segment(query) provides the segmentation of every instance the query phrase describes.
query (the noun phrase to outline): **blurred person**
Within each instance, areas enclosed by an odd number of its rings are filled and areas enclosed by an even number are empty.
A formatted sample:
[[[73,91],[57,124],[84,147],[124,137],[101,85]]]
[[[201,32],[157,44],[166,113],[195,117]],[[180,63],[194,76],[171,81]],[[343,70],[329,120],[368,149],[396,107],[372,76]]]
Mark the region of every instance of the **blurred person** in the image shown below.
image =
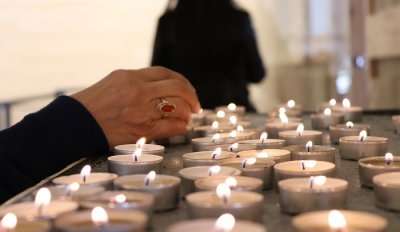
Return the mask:
[[[159,67],[137,70],[116,70],[94,85],[71,96],[63,96],[59,97],[38,112],[28,115],[20,122],[13,126],[0,132],[0,177],[2,181],[0,185],[0,202],[35,184],[50,175],[59,171],[69,164],[83,157],[107,155],[110,149],[119,144],[135,143],[137,139],[144,136],[150,140],[182,134],[186,132],[186,126],[190,118],[191,113],[200,111],[200,106],[194,88],[183,76],[173,71]]]
[[[262,60],[258,52],[255,33],[252,26],[249,14],[235,5],[231,0],[180,0],[176,1],[171,1],[166,11],[159,20],[151,65],[160,65],[177,71],[186,76],[196,89],[201,103],[204,108],[212,108],[232,102],[245,106],[250,111],[256,110],[249,100],[247,84],[260,82],[265,77],[265,71]]]

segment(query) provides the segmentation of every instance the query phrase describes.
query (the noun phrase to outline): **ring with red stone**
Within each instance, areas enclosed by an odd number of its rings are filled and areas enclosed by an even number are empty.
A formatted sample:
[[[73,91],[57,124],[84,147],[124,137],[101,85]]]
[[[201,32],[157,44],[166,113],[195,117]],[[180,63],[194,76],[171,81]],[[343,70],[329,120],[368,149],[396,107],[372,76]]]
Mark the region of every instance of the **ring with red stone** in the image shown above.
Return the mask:
[[[164,98],[160,98],[160,103],[158,104],[158,108],[162,115],[164,117],[168,116],[169,113],[173,113],[176,109],[176,105],[169,102],[165,99]]]

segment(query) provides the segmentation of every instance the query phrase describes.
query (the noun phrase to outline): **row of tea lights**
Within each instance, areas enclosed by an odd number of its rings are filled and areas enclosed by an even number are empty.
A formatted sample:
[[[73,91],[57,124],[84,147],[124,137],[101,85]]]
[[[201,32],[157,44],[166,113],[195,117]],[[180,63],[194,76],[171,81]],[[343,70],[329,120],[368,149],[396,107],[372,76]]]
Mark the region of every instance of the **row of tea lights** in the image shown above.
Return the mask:
[[[265,231],[265,227],[258,223],[262,222],[264,197],[259,193],[265,189],[270,189],[276,186],[279,193],[281,210],[286,213],[294,214],[317,210],[327,210],[345,207],[348,187],[348,181],[334,178],[336,170],[335,161],[336,148],[322,145],[322,132],[314,130],[305,130],[301,120],[287,117],[300,116],[302,109],[293,101],[289,101],[287,105],[278,109],[278,119],[267,119],[266,133],[253,129],[250,122],[245,120],[245,108],[232,104],[218,109],[216,113],[201,113],[205,117],[196,116],[197,131],[204,137],[192,139],[194,152],[182,155],[184,168],[179,171],[179,177],[159,174],[163,160],[164,146],[147,144],[144,138],[138,140],[136,144],[116,146],[117,155],[108,157],[109,173],[91,172],[90,166],[84,166],[79,174],[59,177],[53,180],[56,186],[39,189],[33,202],[25,202],[7,206],[0,211],[0,215],[5,215],[0,225],[7,231],[13,231],[15,216],[22,218],[20,226],[38,227],[38,231],[48,231],[47,219],[54,219],[53,226],[60,231],[145,231],[147,227],[153,211],[163,211],[177,208],[181,194],[186,199],[188,214],[193,220],[181,222],[170,227],[168,231],[207,231]],[[331,100],[328,107],[320,114],[312,115],[317,125],[323,124],[323,129],[330,128],[331,133],[339,138],[341,156],[345,159],[359,160],[361,183],[365,186],[371,186],[374,182],[378,205],[391,209],[399,210],[399,187],[396,182],[400,174],[390,172],[400,170],[399,160],[395,158],[389,153],[383,158],[381,157],[387,150],[388,139],[367,135],[368,125],[347,123],[343,126],[336,125],[340,120],[323,119],[336,114],[358,121],[363,109],[352,107],[349,101],[343,101],[343,106],[338,106]],[[301,214],[294,219],[293,223],[298,231],[314,231],[323,230],[343,231],[347,228],[364,230],[358,221],[375,221],[376,231],[383,231],[386,226],[386,221],[378,216],[360,212],[331,210]],[[198,121],[212,122],[210,126],[204,126]],[[278,138],[267,138],[273,133],[278,134]],[[76,211],[79,207],[87,210]],[[105,191],[114,187],[115,191]],[[369,157],[378,154],[380,157]],[[290,126],[292,121],[295,127]]]

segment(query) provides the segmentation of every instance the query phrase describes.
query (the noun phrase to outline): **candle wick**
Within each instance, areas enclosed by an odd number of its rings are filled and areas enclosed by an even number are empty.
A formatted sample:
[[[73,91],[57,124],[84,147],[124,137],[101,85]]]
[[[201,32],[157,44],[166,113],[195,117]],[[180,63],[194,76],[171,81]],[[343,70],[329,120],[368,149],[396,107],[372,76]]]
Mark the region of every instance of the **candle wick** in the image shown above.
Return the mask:
[[[145,181],[145,186],[149,186],[150,182],[149,178],[146,178]]]
[[[301,163],[302,169],[302,170],[306,170],[306,168],[304,162]]]
[[[215,153],[212,154],[212,159],[215,159],[217,154]],[[229,149],[232,151],[232,148]]]
[[[236,154],[236,158],[240,158],[240,155],[238,154]]]
[[[138,162],[138,156],[136,155],[134,155],[134,161],[137,162]]]
[[[82,180],[83,184],[86,184],[86,175],[83,175]]]
[[[242,168],[245,169],[246,167],[247,161],[244,161],[242,165]]]
[[[307,152],[310,152],[311,151],[311,147],[307,147]]]
[[[312,180],[310,180],[310,189],[313,189],[314,185],[314,181]]]
[[[392,165],[393,161],[392,163],[392,160],[387,160],[386,159],[385,164],[388,166]]]

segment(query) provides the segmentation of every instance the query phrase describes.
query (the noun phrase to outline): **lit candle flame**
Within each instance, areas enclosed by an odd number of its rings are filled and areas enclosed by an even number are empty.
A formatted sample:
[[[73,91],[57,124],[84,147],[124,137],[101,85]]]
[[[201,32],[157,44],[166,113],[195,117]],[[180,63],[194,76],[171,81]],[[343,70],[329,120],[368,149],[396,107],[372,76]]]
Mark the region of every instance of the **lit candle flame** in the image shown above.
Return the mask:
[[[243,132],[244,130],[244,129],[242,125],[238,125],[236,129],[237,132]]]
[[[327,180],[326,176],[311,176],[309,179],[310,187],[311,189],[315,187],[319,187],[324,185],[325,184]]]
[[[233,152],[237,152],[239,149],[239,143],[235,143],[233,144],[229,147],[229,151]]]
[[[291,99],[291,101],[290,99],[287,103],[287,106],[290,108],[294,108],[296,104],[296,102],[295,101]]]
[[[237,124],[238,120],[236,116],[230,116],[229,119],[230,124],[235,125]]]
[[[216,115],[218,119],[219,118],[225,118],[226,114],[224,111],[220,110],[221,111],[218,111]]]
[[[227,177],[224,182],[224,183],[230,187],[231,188],[232,188],[236,187],[238,183],[236,179],[236,178],[229,176],[231,177]]]
[[[333,98],[329,100],[329,105],[331,106],[335,106],[337,103],[336,99]]]
[[[306,144],[306,148],[307,152],[310,152],[313,146],[313,142],[312,141],[308,141]]]
[[[145,177],[144,182],[145,186],[148,186],[155,180],[156,176],[156,172],[152,170],[152,171],[149,172]]]
[[[233,230],[235,226],[235,219],[233,215],[228,213],[226,214],[224,214],[219,217],[218,218],[215,223],[215,227],[216,231],[227,232],[229,232]]]
[[[91,219],[93,223],[97,226],[102,226],[108,223],[109,219],[108,213],[107,212],[104,208],[100,207],[95,207],[91,212]]]
[[[367,138],[367,131],[366,130],[362,130],[359,135],[359,140],[361,141],[365,141]]]
[[[270,158],[270,155],[265,151],[260,151],[262,152],[258,152],[256,155],[257,158],[265,159],[266,158]]]
[[[7,230],[14,230],[16,228],[18,221],[17,216],[13,213],[7,213],[2,219],[0,225],[1,223],[1,228]]]
[[[344,98],[342,102],[342,106],[345,108],[350,108],[351,107],[351,103],[349,99],[348,98]]]
[[[268,137],[268,133],[266,132],[262,132],[260,136],[260,143],[263,143],[261,144],[265,143]]]
[[[216,175],[216,174],[220,173],[221,169],[221,167],[217,165],[213,165],[215,166],[211,166],[208,170],[208,175],[211,176]]]
[[[349,128],[353,128],[354,127],[354,123],[350,121],[349,121],[346,123],[346,127]]]
[[[213,135],[212,138],[212,142],[214,143],[218,143],[221,138],[221,135],[218,133],[217,133]]]
[[[80,188],[80,184],[76,182],[69,184],[67,188],[70,193],[78,191]]]
[[[281,114],[286,114],[287,111],[286,108],[282,107],[280,107],[278,111],[280,115]]]
[[[393,163],[394,157],[392,153],[386,153],[384,158],[386,166],[387,165],[391,165]]]
[[[280,113],[279,116],[281,123],[286,124],[290,123],[289,122],[289,120],[286,114],[287,113]]]
[[[237,105],[234,103],[229,103],[227,107],[229,111],[233,112],[237,110]]]
[[[329,108],[325,108],[323,113],[324,113],[325,116],[331,116],[332,114],[332,110]]]
[[[302,136],[304,132],[304,124],[302,123],[300,124],[299,124],[296,130],[296,132],[298,136]]]
[[[213,130],[214,129],[219,129],[219,122],[218,121],[214,121],[211,126]]]
[[[249,158],[242,161],[242,168],[246,168],[248,166],[254,165],[256,162],[257,161],[256,158],[252,157],[253,158]]]
[[[328,223],[331,230],[336,231],[340,231],[346,228],[347,227],[347,223],[345,217],[340,211],[336,210],[332,210],[329,212],[328,219]]]
[[[141,147],[137,148],[136,148],[133,153],[132,156],[133,156],[133,160],[136,162],[138,162],[141,156],[143,151]]]
[[[237,135],[237,131],[235,130],[234,130],[229,133],[229,137],[233,139],[236,139]]]
[[[126,202],[127,198],[124,194],[116,194],[118,195],[114,196],[114,202],[116,202],[118,204],[122,204]]]
[[[91,174],[91,166],[89,165],[85,165],[81,170],[80,175],[82,179],[82,182],[85,184],[87,180],[87,179]]]
[[[143,148],[146,143],[146,138],[144,137],[142,137],[138,139],[136,143],[136,148],[139,149],[137,148],[143,149]]]
[[[215,159],[219,157],[222,153],[222,151],[221,147],[217,147],[212,153],[212,159]]]
[[[230,187],[226,184],[224,183],[222,183],[218,185],[216,189],[216,193],[218,197],[218,198],[222,199],[225,204],[229,202],[228,201],[231,195],[231,191]]]
[[[50,204],[51,200],[51,193],[49,189],[47,188],[40,188],[36,194],[34,203],[37,208],[38,212],[38,217],[42,217],[44,207]]]
[[[303,160],[299,163],[301,164],[301,168],[304,170],[308,169],[313,168],[316,166],[317,162],[314,160]]]

